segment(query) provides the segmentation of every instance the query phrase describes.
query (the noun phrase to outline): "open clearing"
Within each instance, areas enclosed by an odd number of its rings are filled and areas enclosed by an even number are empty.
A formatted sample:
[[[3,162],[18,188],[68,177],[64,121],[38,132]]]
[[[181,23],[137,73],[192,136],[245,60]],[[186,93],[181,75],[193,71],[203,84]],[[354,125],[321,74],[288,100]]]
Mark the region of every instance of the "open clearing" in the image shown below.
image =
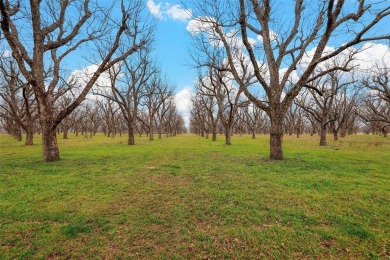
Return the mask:
[[[225,146],[221,135],[216,143],[194,135],[183,135],[151,142],[145,137],[136,139],[136,146],[127,146],[126,136],[111,139],[99,134],[90,140],[71,135],[69,140],[59,139],[61,160],[53,163],[42,163],[40,136],[35,136],[35,146],[27,147],[6,135],[0,135],[0,259],[28,258],[71,259],[156,258],[160,259],[247,258],[390,258],[389,236],[390,232],[390,140],[379,136],[349,136],[337,142],[330,141],[327,147],[318,147],[318,137],[303,136],[298,139],[288,136],[284,137],[285,161],[268,161],[269,136],[259,136],[254,140],[247,136],[232,138],[232,146]]]

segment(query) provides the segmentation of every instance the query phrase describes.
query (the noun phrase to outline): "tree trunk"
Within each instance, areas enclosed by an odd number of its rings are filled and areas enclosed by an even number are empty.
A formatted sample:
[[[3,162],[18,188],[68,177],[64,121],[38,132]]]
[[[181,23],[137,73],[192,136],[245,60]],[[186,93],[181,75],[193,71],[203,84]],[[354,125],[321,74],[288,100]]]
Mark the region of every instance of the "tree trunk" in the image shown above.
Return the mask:
[[[20,128],[19,127],[15,127],[14,134],[13,134],[15,139],[18,141],[22,141],[22,133]]]
[[[60,159],[58,145],[57,143],[56,130],[49,126],[44,123],[43,125],[42,123],[42,139],[43,157],[43,161],[45,162],[49,162],[56,161]]]
[[[337,130],[333,130],[334,141],[337,141],[338,139],[338,131]]]
[[[327,145],[326,138],[327,133],[326,130],[326,126],[324,125],[323,124],[320,128],[320,146],[325,146]]]
[[[26,139],[25,144],[26,146],[33,145],[33,141],[34,129],[32,122],[31,121],[27,123],[25,131],[26,131]]]
[[[151,119],[149,123],[150,128],[149,129],[149,140],[152,141],[154,140],[154,130],[153,119]]]
[[[388,126],[387,128],[386,126],[382,128],[383,137],[386,137],[384,138],[388,137]]]
[[[270,116],[271,125],[270,134],[270,159],[273,160],[283,160],[283,150],[282,145],[283,139],[284,117],[282,113],[275,113],[275,115],[274,116]]]
[[[25,144],[26,146],[33,145],[33,133],[32,129],[30,129],[26,131],[26,139]]]
[[[216,141],[217,139],[217,134],[215,130],[212,134],[212,141]]]
[[[255,131],[253,129],[252,134],[252,139],[255,139],[256,137]]]
[[[68,129],[66,126],[63,131],[63,139],[68,139]]]
[[[230,129],[227,127],[225,130],[225,144],[227,145],[231,145],[231,136]]]
[[[129,123],[128,126],[128,145],[135,145],[135,140],[134,129],[131,123]]]

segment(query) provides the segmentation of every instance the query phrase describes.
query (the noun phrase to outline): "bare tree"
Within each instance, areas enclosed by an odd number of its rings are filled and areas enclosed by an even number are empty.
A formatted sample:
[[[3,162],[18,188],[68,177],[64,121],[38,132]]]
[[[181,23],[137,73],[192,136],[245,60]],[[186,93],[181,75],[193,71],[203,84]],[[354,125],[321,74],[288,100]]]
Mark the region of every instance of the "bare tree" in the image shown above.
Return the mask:
[[[3,110],[2,117],[6,118],[10,128],[9,130],[20,142],[22,138],[21,128],[26,132],[26,138],[25,145],[33,145],[34,122],[37,118],[35,99],[35,97],[29,84],[23,81],[23,77],[16,63],[12,57],[0,57],[0,70],[1,74],[0,79],[0,98],[3,102],[0,106]]]
[[[358,114],[363,120],[365,124],[369,125],[369,126],[374,133],[377,129],[382,133],[384,137],[387,137],[390,130],[390,68],[385,65],[382,66],[376,65],[370,76],[362,80],[362,84],[368,91],[363,97],[363,102],[364,106],[360,109]]]
[[[117,103],[120,108],[127,125],[128,135],[128,145],[135,145],[135,126],[141,100],[145,93],[147,83],[157,71],[147,54],[147,51],[142,51],[130,59],[125,59],[121,65],[108,71],[110,83],[109,89],[100,86],[95,93],[111,100]]]
[[[0,0],[1,28],[2,33],[24,77],[31,86],[35,94],[39,109],[39,120],[42,128],[43,160],[47,162],[59,160],[59,152],[56,135],[56,130],[61,121],[73,111],[86,97],[88,93],[102,73],[106,71],[127,57],[138,51],[151,40],[149,25],[145,24],[142,16],[143,4],[141,0],[131,1],[126,4],[123,0],[119,2],[120,17],[112,13],[114,6],[109,6],[105,3],[100,3],[107,6],[98,6],[98,2],[92,3],[88,0],[70,1],[49,1],[33,0],[28,2],[24,1],[17,1],[13,4],[7,0]],[[102,60],[96,63],[97,67],[88,80],[83,85],[71,104],[57,113],[52,113],[56,108],[55,100],[70,89],[58,87],[62,77],[61,69],[63,60],[87,44],[94,45]],[[23,41],[24,35],[33,35],[33,41]]]
[[[172,96],[173,90],[167,78],[163,78],[158,73],[146,84],[145,93],[143,97],[142,105],[147,108],[148,120],[142,122],[148,126],[149,132],[149,140],[154,140],[155,122],[156,117],[157,113],[162,105],[169,101],[170,97]],[[140,121],[143,119],[139,117]]]
[[[270,134],[270,159],[277,160],[283,159],[283,151],[282,147],[284,118],[288,109],[302,88],[331,71],[344,70],[345,66],[335,66],[319,72],[315,70],[320,64],[341,54],[345,51],[354,52],[351,48],[359,43],[390,38],[389,32],[374,34],[376,24],[390,15],[390,7],[387,2],[379,1],[377,5],[363,0],[357,1],[336,0],[322,1],[307,1],[301,0],[295,1],[295,5],[287,4],[277,4],[269,0],[243,0],[226,2],[222,1],[205,0],[194,4],[198,17],[194,19],[203,25],[203,32],[211,33],[210,42],[222,45],[225,50],[230,71],[242,89],[247,98],[269,115],[271,125]],[[237,69],[235,55],[236,51],[228,37],[234,32],[243,45],[243,50],[248,56],[259,87],[266,94],[266,99],[262,99],[252,93],[250,89],[242,82],[240,73]],[[326,48],[328,44],[337,38],[342,32],[344,36],[343,41],[332,48]],[[291,20],[281,14],[287,12],[294,14]],[[253,38],[260,38],[262,41],[254,42]],[[307,55],[312,47],[311,54]]]

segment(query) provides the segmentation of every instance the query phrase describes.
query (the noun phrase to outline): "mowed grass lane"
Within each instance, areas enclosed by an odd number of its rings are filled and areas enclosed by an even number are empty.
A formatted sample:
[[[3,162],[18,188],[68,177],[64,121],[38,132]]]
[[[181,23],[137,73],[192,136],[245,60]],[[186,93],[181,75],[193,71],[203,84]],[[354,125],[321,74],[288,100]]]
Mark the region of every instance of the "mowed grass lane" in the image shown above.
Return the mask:
[[[390,140],[379,136],[349,136],[337,142],[330,141],[328,147],[318,147],[318,136],[284,137],[285,161],[268,161],[269,137],[260,135],[254,141],[248,136],[233,136],[231,147],[224,145],[222,135],[216,143],[194,135],[184,135],[150,142],[146,137],[138,138],[136,146],[127,146],[126,136],[110,138],[100,134],[90,139],[72,136],[67,140],[59,139],[61,161],[52,163],[42,163],[40,137],[36,135],[34,147],[26,147],[5,134],[0,136],[0,259],[29,258],[75,259],[120,258],[174,259],[227,258],[382,258],[389,257],[390,211]]]

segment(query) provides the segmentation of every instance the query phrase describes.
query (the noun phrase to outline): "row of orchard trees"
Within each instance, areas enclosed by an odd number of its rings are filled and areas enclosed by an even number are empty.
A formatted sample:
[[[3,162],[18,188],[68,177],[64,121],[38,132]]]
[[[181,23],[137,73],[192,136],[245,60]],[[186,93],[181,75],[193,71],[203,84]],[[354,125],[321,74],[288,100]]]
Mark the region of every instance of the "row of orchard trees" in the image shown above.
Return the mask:
[[[147,134],[150,140],[154,139],[155,132],[160,139],[163,134],[174,136],[186,131],[182,116],[177,112],[172,85],[166,78],[162,78],[159,72],[152,66],[146,67],[147,63],[144,56],[141,60],[132,59],[132,66],[125,60],[122,65],[110,70],[105,75],[108,85],[96,86],[85,102],[79,106],[63,119],[57,128],[57,133],[62,133],[64,139],[68,139],[68,132],[73,131],[78,137],[79,133],[91,137],[98,132],[102,132],[112,138],[117,134],[128,133],[128,145],[135,145],[135,135]],[[1,84],[0,91],[0,121],[1,127],[18,140],[22,141],[22,132],[26,133],[25,145],[32,145],[34,133],[41,134],[42,130],[38,120],[38,107],[36,99],[29,86],[23,80],[12,57],[1,57],[0,62],[0,80]],[[70,92],[59,96],[55,104],[56,108],[52,113],[58,113],[63,109],[69,106],[74,99],[74,95]]]
[[[359,74],[355,71],[345,72],[335,71],[328,73],[303,90],[294,100],[293,104],[289,107],[283,122],[283,130],[284,134],[299,136],[304,133],[312,135],[319,134],[320,146],[326,146],[327,134],[333,134],[333,139],[338,140],[339,136],[344,137],[348,134],[365,133],[380,134],[387,138],[390,127],[390,68],[382,67],[373,69],[371,74],[359,80],[355,80],[354,73]],[[249,102],[245,95],[238,93],[237,89],[227,83],[229,80],[215,84],[211,79],[199,78],[193,101],[190,124],[190,131],[207,138],[212,134],[212,140],[216,141],[218,133],[225,135],[225,144],[231,144],[231,134],[251,134],[253,139],[258,134],[269,134],[271,128],[269,116],[263,110]]]
[[[47,162],[59,160],[59,151],[57,143],[57,133],[62,129],[66,138],[68,131],[104,131],[112,136],[117,132],[128,131],[130,144],[134,144],[134,133],[147,132],[151,140],[155,132],[162,134],[163,132],[178,133],[183,131],[183,119],[178,115],[173,100],[172,86],[153,65],[147,53],[151,51],[154,35],[154,23],[145,10],[146,6],[143,0],[100,1],[78,0],[74,1],[50,0],[14,1],[0,0],[1,45],[3,49],[0,64],[1,92],[1,121],[6,130],[20,139],[22,130],[27,133],[26,144],[33,144],[33,132],[42,134],[43,161]],[[82,59],[84,65],[94,69],[70,73],[75,68],[69,68],[69,64]],[[89,98],[92,91],[99,98]]]
[[[192,33],[194,40],[193,62],[199,70],[200,77],[195,104],[200,103],[205,110],[215,102],[218,107],[214,117],[209,115],[212,129],[219,119],[225,130],[227,143],[230,143],[229,136],[238,114],[247,101],[258,110],[265,111],[261,115],[268,118],[268,130],[270,134],[270,159],[277,160],[283,159],[282,143],[287,115],[299,105],[306,106],[298,101],[302,95],[308,95],[307,102],[321,95],[321,83],[333,74],[341,71],[350,72],[355,57],[365,43],[390,39],[390,31],[384,25],[389,22],[390,6],[387,1],[349,1],[345,0],[311,1],[300,0],[294,1],[248,0],[225,1],[219,0],[192,1],[191,7],[194,18],[187,28]],[[192,120],[193,128],[201,129],[205,124],[195,118],[204,116],[208,113],[195,106]],[[382,110],[376,99],[372,98],[373,103],[370,109]],[[333,95],[334,103],[343,94]],[[353,95],[344,95],[345,99],[353,98]],[[329,119],[330,115],[325,118],[336,124],[335,119]],[[373,79],[368,79],[367,85],[373,83]],[[374,83],[374,88],[383,89]],[[322,122],[327,127],[331,122]],[[308,94],[306,89],[313,90]],[[380,30],[381,25],[386,29]],[[206,98],[211,96],[215,99]]]

